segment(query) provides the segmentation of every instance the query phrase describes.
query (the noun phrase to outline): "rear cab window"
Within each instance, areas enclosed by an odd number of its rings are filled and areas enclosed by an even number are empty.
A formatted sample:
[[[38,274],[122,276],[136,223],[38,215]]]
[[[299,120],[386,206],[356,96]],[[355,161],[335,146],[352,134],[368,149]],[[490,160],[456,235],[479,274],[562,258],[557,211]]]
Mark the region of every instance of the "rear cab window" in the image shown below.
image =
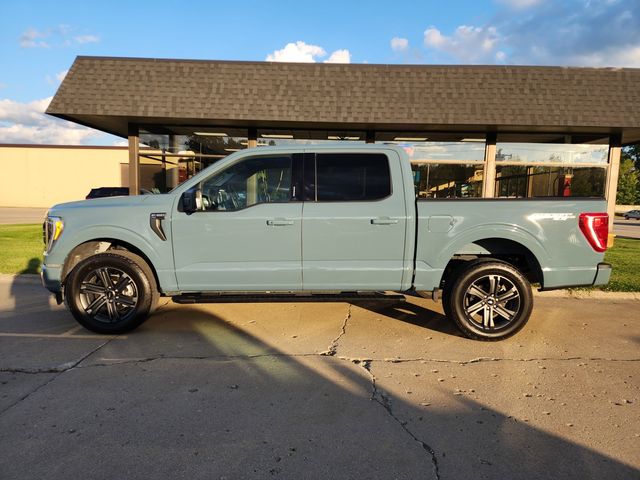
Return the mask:
[[[321,202],[335,202],[372,201],[381,200],[391,195],[392,191],[390,170],[388,157],[381,153],[320,153],[315,155],[315,161],[310,157],[305,158],[304,185],[305,196],[307,200]]]

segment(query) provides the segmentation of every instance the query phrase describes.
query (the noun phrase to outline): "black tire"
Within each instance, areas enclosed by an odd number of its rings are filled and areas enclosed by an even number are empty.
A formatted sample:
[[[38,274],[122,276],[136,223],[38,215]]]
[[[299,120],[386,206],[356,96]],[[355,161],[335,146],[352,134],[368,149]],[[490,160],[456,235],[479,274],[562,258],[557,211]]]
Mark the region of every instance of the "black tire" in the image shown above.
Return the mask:
[[[629,220],[629,217],[627,216],[624,217],[625,220]]]
[[[151,271],[142,258],[130,252],[110,251],[94,255],[81,261],[69,274],[65,282],[65,301],[74,317],[82,326],[96,333],[109,334],[119,334],[133,330],[145,321],[151,312],[158,295],[154,277],[149,275]]]
[[[463,334],[468,338],[485,341],[496,341],[510,337],[522,329],[530,317],[533,306],[533,297],[530,284],[520,271],[511,265],[497,260],[472,261],[457,273],[450,286],[450,294],[446,297],[448,315],[456,324]]]

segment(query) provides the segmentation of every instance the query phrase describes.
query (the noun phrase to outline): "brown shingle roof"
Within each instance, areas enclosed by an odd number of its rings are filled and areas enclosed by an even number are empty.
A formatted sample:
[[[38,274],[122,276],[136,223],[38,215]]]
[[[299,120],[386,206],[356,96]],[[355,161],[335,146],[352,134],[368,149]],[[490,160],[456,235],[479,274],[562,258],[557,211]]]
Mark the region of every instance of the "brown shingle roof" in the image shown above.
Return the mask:
[[[497,66],[358,65],[172,60],[90,57],[77,57],[49,107],[47,113],[125,136],[128,122],[259,126],[323,126],[369,128],[443,129],[508,130],[624,131],[624,141],[640,140],[640,69]]]

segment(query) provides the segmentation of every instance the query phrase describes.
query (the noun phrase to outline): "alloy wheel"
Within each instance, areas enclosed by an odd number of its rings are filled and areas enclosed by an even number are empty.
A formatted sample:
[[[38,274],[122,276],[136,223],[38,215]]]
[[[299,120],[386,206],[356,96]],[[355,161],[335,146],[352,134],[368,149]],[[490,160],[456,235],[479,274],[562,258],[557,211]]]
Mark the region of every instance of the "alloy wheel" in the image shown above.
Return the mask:
[[[464,311],[467,319],[480,328],[486,330],[498,330],[504,328],[515,320],[520,310],[520,294],[514,283],[506,277],[496,274],[489,274],[479,278],[469,285],[464,295]]]
[[[81,305],[86,313],[99,322],[112,323],[127,319],[135,310],[138,303],[138,290],[134,281],[126,272],[117,268],[109,267],[102,267],[91,271],[81,282],[79,296]]]

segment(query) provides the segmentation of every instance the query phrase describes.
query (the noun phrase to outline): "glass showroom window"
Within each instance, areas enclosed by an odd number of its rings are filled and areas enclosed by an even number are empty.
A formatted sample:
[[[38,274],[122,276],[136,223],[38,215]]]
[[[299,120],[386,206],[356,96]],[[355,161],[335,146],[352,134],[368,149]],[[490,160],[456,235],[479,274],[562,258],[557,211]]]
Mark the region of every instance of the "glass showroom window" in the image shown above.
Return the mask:
[[[547,197],[604,197],[609,143],[609,137],[600,137],[590,138],[553,135],[527,136],[503,135],[498,138],[496,149],[496,196],[512,198]],[[589,143],[572,143],[586,140]]]
[[[291,146],[313,144],[319,144],[342,143],[346,142],[353,143],[365,143],[366,135],[364,131],[339,131],[317,130],[293,130],[271,129],[259,129],[257,137],[257,146]]]
[[[484,135],[464,134],[432,134],[421,132],[376,132],[376,142],[396,144],[404,148],[411,161],[416,192],[419,198],[468,198],[481,196],[484,171],[485,139]]]
[[[140,130],[140,150],[141,164],[150,161],[158,162],[166,167],[168,180],[167,187],[172,188],[214,163],[234,152],[246,148],[248,144],[247,130],[221,127],[154,126]]]

